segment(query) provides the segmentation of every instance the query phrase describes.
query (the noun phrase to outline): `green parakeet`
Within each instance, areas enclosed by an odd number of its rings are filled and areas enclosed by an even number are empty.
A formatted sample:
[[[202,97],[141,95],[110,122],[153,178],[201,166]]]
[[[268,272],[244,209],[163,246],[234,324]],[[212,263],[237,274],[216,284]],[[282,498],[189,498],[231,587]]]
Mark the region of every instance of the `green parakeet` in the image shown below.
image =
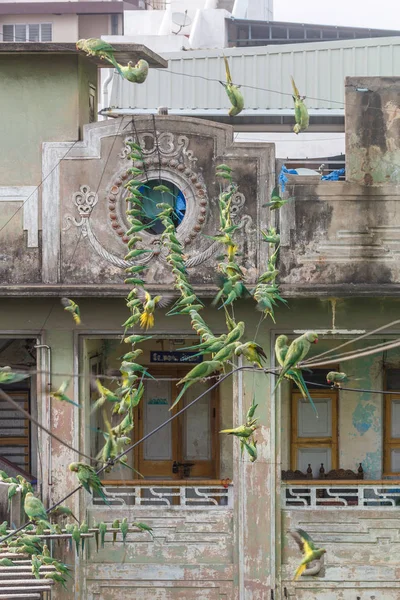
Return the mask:
[[[267,360],[267,356],[264,351],[263,348],[254,342],[247,342],[236,347],[235,351],[235,355],[238,356],[242,355],[251,363],[256,364],[259,368],[263,368],[262,361]]]
[[[127,518],[124,518],[120,525],[120,531],[121,529],[123,543],[125,543],[126,539],[129,529],[129,525],[127,521]]]
[[[286,204],[289,200],[290,199],[281,199],[279,191],[279,187],[275,187],[272,191],[271,196],[271,200],[270,202],[263,205],[263,207],[269,207],[271,211],[272,210],[276,210],[279,209]]]
[[[72,539],[73,539],[75,543],[76,551],[77,556],[79,556],[79,551],[81,536],[80,527],[79,529],[78,525],[75,525],[73,530],[72,533]]]
[[[128,62],[127,66],[123,66],[119,64],[119,68],[118,70],[123,77],[130,82],[140,84],[144,82],[147,78],[149,69],[149,65],[147,61],[141,58],[135,65],[130,61]]]
[[[306,106],[304,102],[305,96],[301,97],[299,92],[292,76],[291,79],[293,90],[293,98],[295,109],[295,119],[296,123],[293,128],[293,131],[297,134],[307,129],[309,124],[309,115]]]
[[[63,506],[60,505],[53,509],[49,512],[49,516],[50,516],[56,519],[66,517],[71,517],[76,520],[75,521],[79,522],[78,520],[73,513],[69,507]]]
[[[108,504],[109,504],[105,495],[103,491],[103,486],[96,472],[92,467],[81,462],[74,462],[69,465],[69,470],[77,473],[78,480],[85,490],[90,493],[97,494]]]
[[[321,549],[316,547],[312,539],[303,529],[298,529],[289,532],[298,545],[303,555],[303,559],[301,562],[294,575],[294,581],[298,580],[304,571],[309,563],[315,560],[320,560],[322,556],[326,553],[326,550],[322,548]]]
[[[310,395],[306,384],[303,377],[301,369],[294,367],[288,370],[284,376],[288,379],[293,381],[299,389],[302,394],[303,398],[309,401],[318,419],[318,413],[315,404]],[[275,346],[275,353],[278,361],[281,366],[284,366],[289,348],[288,343],[288,337],[285,335],[281,335],[276,339]]]
[[[68,298],[63,298],[62,297],[61,302],[64,307],[64,310],[71,313],[74,320],[77,325],[81,324],[80,311],[78,304]]]
[[[69,383],[68,379],[62,383],[60,387],[57,391],[53,391],[51,392],[51,396],[56,399],[63,402],[66,402],[78,407],[81,407],[81,405],[75,402],[68,397],[65,393],[65,392],[68,387]]]
[[[67,590],[66,584],[65,586],[66,581],[65,577],[61,574],[57,572],[50,572],[52,573],[48,573],[43,577],[46,579],[51,579],[56,582],[59,583],[61,583],[63,588]]]
[[[36,554],[31,556],[32,569],[32,573],[36,579],[40,579],[40,568],[42,565],[41,561]]]
[[[238,86],[233,84],[228,61],[224,55],[225,70],[226,78],[226,83],[221,82],[225,89],[232,106],[228,112],[229,116],[236,116],[243,110],[244,106],[244,101],[243,96],[240,91]]]
[[[117,537],[117,531],[114,530],[119,529],[120,525],[120,523],[119,519],[115,519],[112,524],[113,534],[113,543],[114,545]]]
[[[309,351],[312,343],[318,343],[318,334],[312,331],[308,331],[294,340],[292,342],[288,349],[275,389],[281,382],[283,378],[289,370],[293,369],[300,362],[305,358]]]
[[[205,361],[197,365],[183,378],[176,385],[184,385],[170,409],[171,410],[179,401],[188,388],[195,383],[200,380],[210,375],[223,369],[223,363],[218,361],[213,360],[211,361]]]
[[[31,521],[35,522],[39,520],[44,521],[49,529],[52,529],[51,525],[48,521],[48,516],[44,506],[40,499],[35,497],[32,492],[28,492],[25,497],[24,506],[24,510],[26,514]]]
[[[0,566],[5,567],[9,567],[14,566],[17,564],[10,559],[5,557],[5,558],[0,559]]]
[[[104,405],[107,401],[112,403],[116,403],[120,401],[120,398],[107,388],[97,379],[95,382],[100,395],[100,398],[93,404],[92,411],[93,412]]]
[[[240,438],[241,448],[243,453],[243,449],[246,449],[247,453],[248,453],[250,458],[250,462],[255,462],[257,458],[257,441],[247,440],[244,438]]]
[[[240,438],[249,438],[254,432],[257,428],[256,424],[250,426],[246,424],[232,429],[225,429],[220,431],[219,433],[225,433],[231,435],[233,435]]]
[[[343,372],[338,372],[332,371],[327,374],[326,378],[328,384],[332,384],[334,386],[332,387],[340,388],[342,383],[347,383],[350,379],[347,375],[347,374]],[[354,381],[359,380],[357,379],[353,379]]]
[[[83,521],[80,527],[80,535],[85,534],[89,532],[89,527],[85,520]],[[83,537],[81,538],[82,548],[82,553],[83,553],[85,545],[85,538]]]
[[[260,232],[262,236],[263,241],[264,241],[271,244],[279,244],[280,240],[280,235],[279,235],[274,227],[270,227],[267,232],[265,232],[261,230]],[[279,196],[279,191],[278,194]]]
[[[6,366],[0,368],[0,384],[9,384],[18,382],[23,380],[29,377],[31,375],[20,373],[15,373],[11,371],[11,367]],[[1,471],[0,473],[5,475],[4,480],[9,476],[3,471]]]
[[[133,525],[131,526],[139,528],[141,531],[150,533],[150,535],[154,538],[153,532],[153,528],[142,522],[135,522],[131,524]]]
[[[17,494],[20,489],[20,488],[19,484],[13,483],[8,487],[8,513],[11,509],[11,506],[12,498]]]
[[[107,527],[106,523],[102,522],[99,525],[100,540],[101,544],[101,548],[104,548],[105,540],[105,536],[107,531]]]

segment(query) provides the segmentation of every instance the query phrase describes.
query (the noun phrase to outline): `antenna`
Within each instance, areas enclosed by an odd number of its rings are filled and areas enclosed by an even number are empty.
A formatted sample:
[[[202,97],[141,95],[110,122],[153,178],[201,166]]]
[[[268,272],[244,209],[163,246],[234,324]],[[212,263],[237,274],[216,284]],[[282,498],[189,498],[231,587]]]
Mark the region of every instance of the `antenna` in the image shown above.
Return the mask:
[[[177,32],[173,32],[175,35],[179,34],[183,27],[189,26],[191,24],[192,20],[187,14],[187,10],[186,9],[184,13],[178,12],[176,12],[172,13],[172,22],[177,25],[179,26],[179,30]]]

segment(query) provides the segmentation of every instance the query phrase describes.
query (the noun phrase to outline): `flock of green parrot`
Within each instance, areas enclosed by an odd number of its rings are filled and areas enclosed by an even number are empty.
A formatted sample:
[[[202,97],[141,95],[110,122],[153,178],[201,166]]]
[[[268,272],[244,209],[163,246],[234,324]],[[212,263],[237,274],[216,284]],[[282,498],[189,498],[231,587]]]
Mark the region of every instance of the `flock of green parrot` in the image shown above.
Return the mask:
[[[224,250],[217,265],[219,290],[212,304],[224,311],[227,332],[216,337],[200,313],[204,306],[190,282],[183,247],[177,236],[174,214],[174,196],[170,189],[161,183],[153,189],[162,193],[163,202],[157,204],[157,218],[165,228],[160,239],[167,252],[166,260],[174,277],[174,289],[179,296],[166,315],[187,315],[199,340],[199,344],[181,349],[194,351],[205,359],[190,370],[177,384],[180,390],[170,410],[177,405],[190,386],[209,377],[217,377],[241,356],[256,368],[264,370],[267,357],[262,347],[254,341],[244,341],[245,323],[234,319],[233,303],[240,298],[253,297],[258,310],[275,322],[274,310],[278,303],[287,303],[280,295],[277,264],[280,237],[274,226],[261,233],[261,240],[271,246],[266,271],[259,276],[253,289],[247,289],[243,270],[239,263],[240,253],[234,236],[239,226],[232,221],[232,199],[237,189],[232,176],[232,169],[224,163],[216,167],[216,176],[221,183],[219,198],[219,230],[211,239],[220,243]],[[99,398],[93,403],[92,411],[101,409],[105,426],[103,447],[96,458],[108,472],[117,462],[136,472],[128,463],[124,448],[131,444],[131,432],[134,426],[134,409],[141,401],[144,391],[144,378],[151,377],[145,367],[136,361],[144,351],[136,346],[152,338],[146,333],[137,333],[137,326],[146,332],[154,326],[156,310],[171,303],[171,295],[153,296],[145,289],[145,272],[149,267],[136,261],[150,251],[140,246],[142,239],[140,233],[151,226],[145,213],[143,202],[146,197],[145,173],[141,167],[131,166],[131,178],[126,185],[128,191],[126,212],[130,227],[128,231],[128,252],[125,259],[130,262],[125,283],[132,287],[125,300],[130,313],[124,324],[124,342],[130,345],[130,350],[123,355],[117,389],[111,391],[98,379],[95,383]],[[77,519],[68,507],[58,506],[48,513],[39,499],[34,496],[32,486],[22,477],[10,478],[0,470],[0,480],[9,483],[8,496],[10,503],[17,492],[21,492],[24,504],[24,510],[30,522],[23,533],[15,534],[10,541],[0,542],[0,548],[12,548],[31,557],[33,574],[39,579],[41,565],[52,565],[55,569],[44,576],[65,585],[69,567],[52,558],[44,541],[48,532],[62,534],[74,542],[78,556],[80,547],[84,550],[85,538],[94,534],[97,550],[104,545],[106,532],[112,533],[114,542],[119,531],[124,544],[130,527],[126,519],[121,522],[115,520],[109,529],[106,524],[67,523],[63,529],[54,521],[67,518]],[[311,344],[318,341],[317,333],[308,331],[290,343],[286,335],[281,335],[276,339],[275,352],[280,368],[276,388],[285,379],[293,381],[317,413],[316,408],[309,393],[299,364],[308,354]],[[122,77],[133,83],[144,83],[150,66],[143,60],[123,66],[116,61],[113,47],[102,40],[92,38],[76,42],[77,49],[107,61],[115,67]],[[224,429],[219,433],[233,436],[239,440],[241,453],[246,451],[251,463],[257,460],[257,406],[254,397],[243,424],[233,429]],[[86,491],[107,501],[100,478],[93,467],[81,461],[69,464],[69,470],[76,474],[79,483]],[[321,558],[326,550],[316,548],[308,533],[300,529],[292,533],[304,556],[295,574],[295,580],[302,574],[309,562]],[[226,75],[225,89],[231,104],[229,116],[237,115],[244,109],[244,100],[238,86],[233,84],[228,61],[224,55]],[[307,109],[292,77],[296,134],[307,129],[309,121]],[[28,374],[15,373],[7,366],[0,369],[0,385],[23,380]],[[79,305],[69,298],[62,298],[60,302],[78,326],[81,322]],[[267,206],[270,210],[278,210],[289,201],[280,197],[279,188],[274,188]],[[65,380],[58,390],[50,392],[54,399],[80,406],[65,394],[69,383]],[[130,142],[130,160],[143,164],[142,148],[139,143]],[[330,372],[327,377],[328,384],[337,387],[348,380],[345,373]],[[132,523],[135,531],[152,533],[152,529],[143,522]],[[121,418],[118,425],[111,427],[106,407]],[[5,521],[0,527],[0,534],[5,535],[11,530]],[[10,559],[3,558],[0,565],[5,567]]]
[[[28,558],[31,562],[32,573],[36,579],[50,579],[66,588],[67,576],[72,576],[70,566],[52,557],[45,541],[55,536],[58,542],[63,539],[67,540],[69,547],[74,541],[77,557],[80,551],[84,552],[86,538],[95,537],[97,553],[100,547],[104,549],[106,533],[112,534],[113,545],[116,541],[117,535],[121,534],[122,541],[125,545],[128,533],[148,533],[153,537],[152,528],[144,522],[134,522],[130,525],[125,517],[121,522],[115,519],[110,528],[105,522],[98,523],[94,522],[91,527],[84,521],[80,524],[69,507],[59,505],[47,512],[40,499],[34,496],[31,484],[20,475],[9,477],[5,471],[0,470],[0,482],[9,484],[8,493],[9,502],[16,493],[20,491],[24,511],[29,520],[25,528],[3,542],[0,540],[0,554],[18,555],[22,558]],[[72,463],[69,468],[77,473],[80,482],[86,490],[104,496],[101,489],[102,485],[94,470],[81,463]],[[0,561],[0,567],[18,566],[18,562],[5,555]],[[7,536],[13,532],[7,520],[0,524],[0,536]],[[74,519],[78,524],[66,523],[62,528],[59,522],[69,518]],[[49,572],[41,572],[40,568],[45,566],[53,569]]]

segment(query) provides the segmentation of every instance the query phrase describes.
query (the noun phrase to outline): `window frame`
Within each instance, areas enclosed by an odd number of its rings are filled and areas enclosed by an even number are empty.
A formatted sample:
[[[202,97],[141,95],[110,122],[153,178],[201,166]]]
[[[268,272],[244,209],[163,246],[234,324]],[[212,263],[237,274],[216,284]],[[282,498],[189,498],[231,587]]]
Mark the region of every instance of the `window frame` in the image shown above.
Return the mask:
[[[42,26],[46,25],[51,27],[51,31],[50,40],[46,40],[49,42],[53,41],[53,22],[45,22],[41,23],[2,23],[2,32],[3,40],[5,35],[4,30],[4,26],[13,28],[12,38],[11,42],[18,43],[18,42],[25,43],[30,43],[29,34],[29,27],[34,26],[39,26],[39,42],[42,42]],[[16,26],[25,27],[25,40],[16,40]]]
[[[296,389],[292,388],[291,393],[291,423],[290,446],[290,465],[291,470],[298,470],[298,465],[297,452],[299,448],[331,448],[331,465],[330,470],[334,470],[338,468],[338,455],[339,441],[338,420],[339,398],[339,390],[327,389],[316,390],[312,389],[309,390],[310,396],[317,399],[322,396],[331,398],[331,403],[332,435],[329,437],[300,437],[298,434],[298,400],[303,398],[302,394]]]
[[[392,471],[391,466],[391,451],[394,449],[400,449],[400,438],[392,438],[392,401],[395,399],[400,401],[400,391],[389,390],[385,395],[384,406],[384,419],[383,452],[383,477],[390,476],[400,476],[400,471]]]

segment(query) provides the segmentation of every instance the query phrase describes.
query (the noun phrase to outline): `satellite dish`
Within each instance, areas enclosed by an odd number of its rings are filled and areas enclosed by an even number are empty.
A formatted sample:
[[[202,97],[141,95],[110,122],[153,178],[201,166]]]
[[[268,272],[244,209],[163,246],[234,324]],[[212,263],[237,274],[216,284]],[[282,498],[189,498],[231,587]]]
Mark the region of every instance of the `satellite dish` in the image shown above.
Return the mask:
[[[177,25],[179,26],[179,28],[178,32],[173,32],[176,33],[176,34],[180,32],[182,28],[190,25],[192,21],[192,20],[187,14],[187,9],[184,13],[178,12],[176,12],[172,13],[172,22]]]

